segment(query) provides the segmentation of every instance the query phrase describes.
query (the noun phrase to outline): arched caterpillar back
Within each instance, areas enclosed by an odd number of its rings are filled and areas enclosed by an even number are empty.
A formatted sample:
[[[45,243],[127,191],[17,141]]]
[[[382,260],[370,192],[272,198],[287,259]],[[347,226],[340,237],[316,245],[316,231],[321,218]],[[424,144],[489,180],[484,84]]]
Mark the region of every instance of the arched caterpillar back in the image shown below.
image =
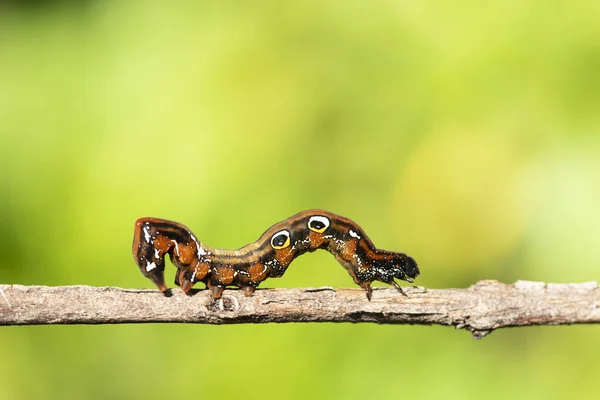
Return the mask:
[[[329,251],[348,272],[355,282],[364,289],[369,300],[372,294],[371,283],[378,280],[393,285],[404,294],[394,277],[411,283],[420,274],[416,261],[406,254],[377,249],[361,228],[351,220],[324,210],[306,210],[270,227],[258,240],[237,250],[214,249],[202,244],[186,226],[176,222],[155,218],[139,218],[135,224],[133,247],[133,256],[142,273],[151,280],[165,293],[168,289],[164,280],[165,254],[169,255],[172,263],[179,269],[174,282],[186,293],[199,281],[205,283],[215,299],[220,298],[225,286],[238,286],[249,296],[261,282],[270,277],[281,277],[291,262],[299,255],[321,249]]]

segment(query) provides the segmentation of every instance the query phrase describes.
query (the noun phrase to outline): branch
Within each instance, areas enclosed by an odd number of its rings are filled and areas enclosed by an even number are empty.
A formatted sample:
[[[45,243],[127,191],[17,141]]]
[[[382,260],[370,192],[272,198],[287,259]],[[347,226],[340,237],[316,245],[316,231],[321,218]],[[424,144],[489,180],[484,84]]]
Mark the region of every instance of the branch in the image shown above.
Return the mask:
[[[600,323],[600,288],[596,282],[573,284],[547,284],[540,282],[519,281],[510,285],[492,281],[481,281],[466,289],[425,289],[421,287],[405,288],[406,298],[392,288],[375,288],[372,301],[368,303],[361,289],[335,289],[327,287],[314,289],[258,289],[252,297],[247,297],[239,290],[226,290],[221,300],[214,301],[207,290],[195,290],[192,296],[187,296],[177,289],[172,290],[172,297],[165,297],[155,290],[81,286],[49,287],[43,286],[0,285],[0,325],[88,324],[151,323],[158,322],[220,324],[281,322],[372,322],[384,324],[440,324],[470,330],[475,338],[481,338],[498,328],[535,325],[552,325],[582,323]]]

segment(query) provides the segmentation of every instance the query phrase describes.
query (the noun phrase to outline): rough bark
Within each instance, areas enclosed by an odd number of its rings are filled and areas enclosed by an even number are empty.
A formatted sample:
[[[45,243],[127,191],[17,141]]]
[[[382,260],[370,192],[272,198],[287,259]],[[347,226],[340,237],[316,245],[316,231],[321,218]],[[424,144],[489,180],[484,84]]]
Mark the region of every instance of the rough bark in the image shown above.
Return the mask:
[[[548,284],[541,282],[518,281],[513,284],[503,284],[496,281],[481,281],[466,289],[425,289],[421,287],[405,288],[406,296],[391,288],[375,288],[372,301],[367,301],[361,289],[310,288],[306,289],[258,289],[252,297],[247,297],[239,290],[226,290],[222,300],[214,301],[206,290],[196,291],[190,297],[175,288],[171,297],[165,297],[156,290],[126,289],[110,287],[71,286],[59,287],[11,285],[0,285],[0,325],[86,324],[153,323],[192,323],[215,324],[284,322],[373,322],[383,324],[440,324],[469,330],[478,339],[499,328],[538,325],[551,325],[585,323],[600,323],[600,288],[596,282],[572,284]]]

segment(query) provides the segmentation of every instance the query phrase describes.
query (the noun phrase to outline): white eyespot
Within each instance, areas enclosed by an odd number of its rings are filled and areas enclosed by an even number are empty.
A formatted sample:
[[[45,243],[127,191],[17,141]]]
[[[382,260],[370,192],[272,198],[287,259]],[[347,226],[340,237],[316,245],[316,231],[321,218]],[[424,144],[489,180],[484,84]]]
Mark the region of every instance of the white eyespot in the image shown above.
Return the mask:
[[[308,222],[308,227],[313,231],[318,233],[322,233],[330,226],[330,222],[328,218],[323,216],[311,216]]]
[[[151,236],[150,232],[149,231],[150,226],[149,223],[146,223],[143,228],[144,237],[146,242],[148,243],[152,243]]]
[[[281,230],[273,235],[270,242],[272,247],[277,250],[285,248],[289,246],[290,244],[290,235],[289,231],[285,230]]]
[[[354,230],[350,229],[349,231],[349,235],[354,238],[359,239],[361,239],[360,235],[356,232]]]
[[[155,262],[148,262],[146,266],[146,271],[149,272],[157,268],[157,266]]]

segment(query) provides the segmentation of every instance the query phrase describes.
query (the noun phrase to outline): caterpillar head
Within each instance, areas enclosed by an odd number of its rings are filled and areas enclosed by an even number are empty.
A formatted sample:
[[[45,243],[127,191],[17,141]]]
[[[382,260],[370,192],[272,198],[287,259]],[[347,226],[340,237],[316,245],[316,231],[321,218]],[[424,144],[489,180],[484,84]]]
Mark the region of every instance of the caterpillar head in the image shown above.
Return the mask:
[[[394,276],[395,278],[407,281],[412,283],[414,278],[418,277],[420,273],[418,266],[415,260],[411,257],[404,254],[398,254],[398,255],[395,261]]]
[[[396,253],[394,256],[384,262],[383,268],[379,269],[379,273],[384,282],[388,282],[391,277],[412,283],[414,278],[418,277],[420,272],[416,261],[411,257],[403,253]]]

